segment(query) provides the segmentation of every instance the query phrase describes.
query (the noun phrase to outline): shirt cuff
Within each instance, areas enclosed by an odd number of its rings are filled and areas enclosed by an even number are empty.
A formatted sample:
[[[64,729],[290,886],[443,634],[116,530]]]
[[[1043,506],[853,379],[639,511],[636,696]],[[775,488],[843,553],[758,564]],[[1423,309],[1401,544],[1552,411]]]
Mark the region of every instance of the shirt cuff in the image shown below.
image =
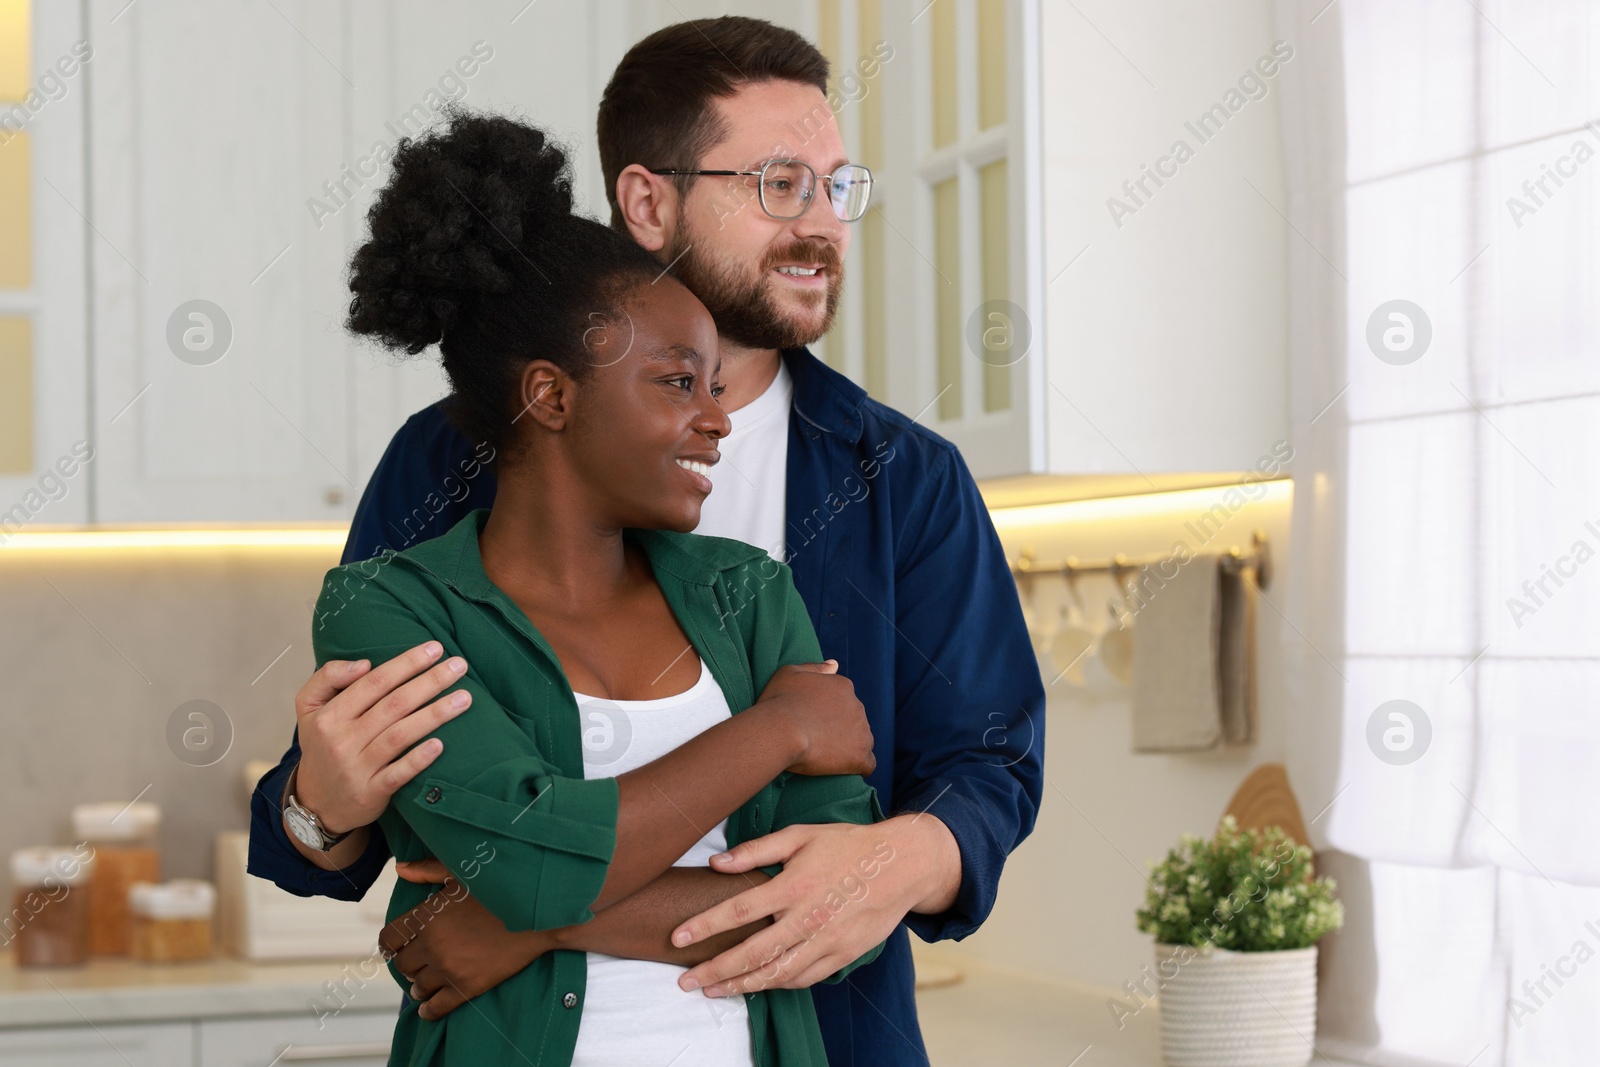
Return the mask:
[[[598,898],[613,856],[620,795],[616,778],[581,779],[547,778],[533,799],[525,804],[505,801],[443,778],[424,778],[414,796],[404,803],[404,819],[420,839],[510,931],[552,929],[586,922],[595,917],[589,906]]]
[[[368,843],[361,856],[343,869],[331,871],[321,869],[298,851],[283,824],[281,801],[294,762],[284,761],[261,779],[251,797],[251,826],[246,873],[268,880],[297,897],[323,896],[338,900],[359,901],[377,880],[391,854],[386,839],[378,826],[372,826]]]

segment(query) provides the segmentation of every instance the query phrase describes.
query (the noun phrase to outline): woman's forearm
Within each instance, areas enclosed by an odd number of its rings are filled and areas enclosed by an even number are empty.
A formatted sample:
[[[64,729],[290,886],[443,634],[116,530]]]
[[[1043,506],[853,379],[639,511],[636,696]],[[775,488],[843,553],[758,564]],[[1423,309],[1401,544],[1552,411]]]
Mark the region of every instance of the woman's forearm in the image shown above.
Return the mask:
[[[758,870],[745,875],[722,874],[704,867],[672,867],[638,891],[608,907],[588,923],[542,932],[549,936],[551,947],[604,953],[611,956],[689,966],[699,964],[740,943],[770,923],[768,917],[683,948],[671,945],[670,934],[680,923],[769,878]]]
[[[784,714],[767,715],[759,704],[707,730],[675,750],[618,778],[620,796],[615,846],[609,871],[592,909],[597,913],[637,892],[660,875],[701,838],[801,757],[805,743]]]

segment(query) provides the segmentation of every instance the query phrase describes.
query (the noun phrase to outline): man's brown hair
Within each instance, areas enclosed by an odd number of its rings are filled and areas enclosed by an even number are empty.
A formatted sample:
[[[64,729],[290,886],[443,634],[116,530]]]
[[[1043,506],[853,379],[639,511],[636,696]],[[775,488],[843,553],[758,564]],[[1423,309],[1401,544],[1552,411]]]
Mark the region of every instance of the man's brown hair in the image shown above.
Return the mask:
[[[613,228],[626,229],[616,200],[616,181],[622,169],[635,163],[654,168],[696,169],[702,156],[729,134],[713,108],[713,98],[731,96],[746,85],[776,80],[808,83],[826,95],[829,64],[824,55],[800,34],[757,18],[725,16],[682,22],[662,28],[635,44],[619,63],[603,95],[597,119],[597,141]],[[679,189],[686,192],[693,177],[678,177]]]

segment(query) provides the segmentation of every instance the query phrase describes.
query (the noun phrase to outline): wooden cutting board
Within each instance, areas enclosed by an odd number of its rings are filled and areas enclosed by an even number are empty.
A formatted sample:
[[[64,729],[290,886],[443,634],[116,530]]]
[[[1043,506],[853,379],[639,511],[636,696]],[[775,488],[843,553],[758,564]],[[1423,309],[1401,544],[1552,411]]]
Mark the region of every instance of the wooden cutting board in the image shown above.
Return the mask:
[[[1270,763],[1259,766],[1247,776],[1228,804],[1225,815],[1232,814],[1241,829],[1260,829],[1271,826],[1279,826],[1298,844],[1310,845],[1309,836],[1299,806],[1290,786],[1286,770],[1282,764]]]

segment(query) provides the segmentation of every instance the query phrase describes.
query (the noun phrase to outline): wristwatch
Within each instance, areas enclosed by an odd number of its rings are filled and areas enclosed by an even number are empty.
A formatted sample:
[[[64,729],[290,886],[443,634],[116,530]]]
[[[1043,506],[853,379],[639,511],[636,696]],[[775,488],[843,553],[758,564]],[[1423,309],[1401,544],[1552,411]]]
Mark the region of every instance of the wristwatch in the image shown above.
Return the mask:
[[[298,765],[288,779],[285,792],[285,802],[282,810],[285,824],[296,839],[313,850],[326,852],[348,836],[351,831],[332,833],[325,830],[318,817],[299,803],[293,792],[297,779]]]

